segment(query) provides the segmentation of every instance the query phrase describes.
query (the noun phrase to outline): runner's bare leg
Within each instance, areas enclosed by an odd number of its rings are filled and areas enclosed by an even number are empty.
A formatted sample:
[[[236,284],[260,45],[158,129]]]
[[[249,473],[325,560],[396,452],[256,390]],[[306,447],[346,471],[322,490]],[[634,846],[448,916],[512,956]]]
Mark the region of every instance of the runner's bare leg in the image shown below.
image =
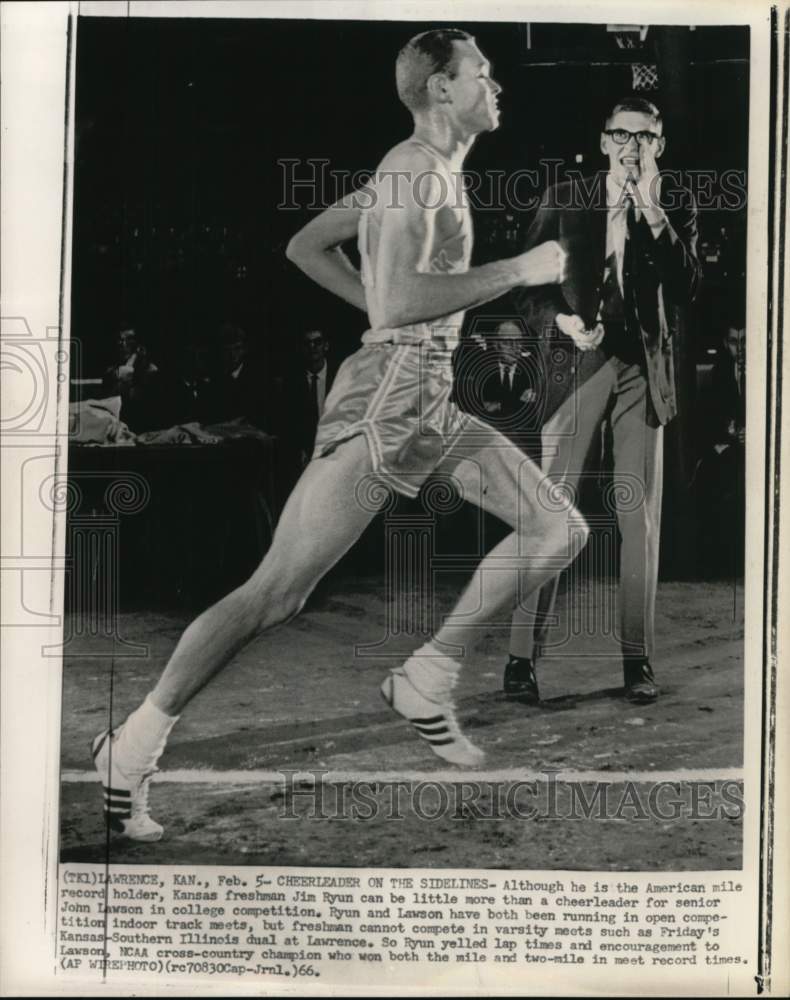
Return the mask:
[[[310,462],[284,507],[270,550],[250,579],[195,619],[182,636],[151,696],[155,706],[171,717],[179,714],[191,699],[253,637],[296,616],[316,584],[351,547],[375,515],[358,503],[355,492],[361,479],[372,471],[369,450],[362,435],[341,444],[331,455]]]
[[[485,754],[466,737],[456,719],[452,694],[468,651],[496,615],[504,610],[510,611],[520,581],[524,592],[538,588],[568,564],[585,544],[588,532],[585,522],[571,504],[557,503],[541,489],[542,473],[533,462],[496,431],[473,420],[437,471],[453,476],[466,499],[491,512],[515,530],[484,556],[456,605],[434,637],[413,653],[401,667],[394,669],[381,687],[383,695],[395,710],[410,721],[414,729],[437,755],[459,766],[480,766]]]
[[[510,609],[519,590],[523,597],[536,591],[560,572],[578,553],[586,542],[588,531],[584,520],[570,504],[554,503],[540,485],[544,478],[538,466],[500,434],[473,423],[468,432],[440,467],[441,471],[451,474],[460,484],[467,500],[493,514],[514,530],[486,554],[455,606],[435,636],[436,645],[461,647],[462,654],[480,637],[480,629],[491,622],[499,612]]]

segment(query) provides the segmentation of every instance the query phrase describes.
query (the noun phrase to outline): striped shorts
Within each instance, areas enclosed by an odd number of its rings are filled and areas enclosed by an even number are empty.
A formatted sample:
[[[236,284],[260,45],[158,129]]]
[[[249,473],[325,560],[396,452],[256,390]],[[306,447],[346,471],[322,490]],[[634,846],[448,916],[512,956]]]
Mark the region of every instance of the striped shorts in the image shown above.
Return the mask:
[[[392,489],[412,498],[465,429],[470,420],[450,399],[453,383],[450,353],[427,342],[419,344],[365,344],[341,365],[327,399],[318,427],[313,458],[325,457],[344,441],[363,434],[368,445],[374,470]]]

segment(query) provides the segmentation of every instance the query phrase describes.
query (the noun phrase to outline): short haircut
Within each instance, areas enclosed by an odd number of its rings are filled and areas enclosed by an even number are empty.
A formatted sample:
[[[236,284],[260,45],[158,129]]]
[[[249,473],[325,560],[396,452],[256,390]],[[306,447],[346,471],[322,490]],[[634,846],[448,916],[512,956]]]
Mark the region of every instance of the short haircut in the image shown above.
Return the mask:
[[[331,343],[324,330],[319,326],[310,326],[302,329],[298,337],[296,348],[297,352],[307,352],[321,346],[328,351],[331,347]]]
[[[459,29],[446,28],[427,31],[415,36],[401,49],[396,62],[396,83],[398,95],[403,104],[412,112],[424,109],[428,105],[427,80],[436,73],[446,73],[451,79],[456,75],[454,41],[473,41],[473,36]]]
[[[620,112],[632,112],[639,113],[654,119],[656,127],[660,132],[663,128],[663,122],[660,111],[655,104],[644,98],[635,95],[631,95],[620,100],[616,103],[606,118],[606,125],[608,127],[613,117]]]
[[[514,317],[509,317],[497,320],[495,326],[487,333],[493,337],[502,336],[502,328],[506,326],[516,328],[519,336],[523,337],[525,333],[521,319]]]

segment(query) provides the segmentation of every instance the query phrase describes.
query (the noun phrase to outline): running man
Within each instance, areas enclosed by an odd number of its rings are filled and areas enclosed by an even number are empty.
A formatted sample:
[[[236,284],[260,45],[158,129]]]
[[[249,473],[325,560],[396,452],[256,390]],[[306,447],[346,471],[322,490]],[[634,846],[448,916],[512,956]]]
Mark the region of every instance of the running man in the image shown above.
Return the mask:
[[[525,594],[541,586],[573,558],[585,528],[575,517],[572,543],[567,530],[568,510],[546,509],[538,500],[539,469],[498,432],[462,413],[449,400],[452,385],[451,352],[457,341],[465,308],[493,299],[514,287],[556,283],[563,278],[564,254],[554,241],[513,258],[470,269],[471,227],[460,170],[476,135],[497,128],[499,85],[489,76],[489,64],[468,33],[445,28],[416,36],[402,50],[395,65],[398,94],[415,118],[414,134],[387,153],[370,187],[326,210],[292,239],[287,255],[318,283],[367,312],[371,324],[360,350],[345,361],[326,400],[313,456],[284,508],[269,553],[249,580],[198,617],[184,633],[155,688],[122,726],[95,737],[92,753],[104,786],[106,816],[112,829],[136,840],[158,840],[164,830],[148,815],[147,786],[173,726],[191,698],[253,638],[296,615],[317,583],[360,536],[376,513],[370,498],[392,489],[413,497],[434,470],[453,476],[468,499],[492,512],[515,530],[482,560],[456,607],[434,637],[385,679],[381,692],[394,711],[406,719],[439,757],[458,765],[478,765],[484,756],[461,732],[455,717],[452,693],[461,665],[447,653],[465,652],[487,620],[513,603],[520,573]],[[362,273],[355,271],[338,247],[357,235]]]

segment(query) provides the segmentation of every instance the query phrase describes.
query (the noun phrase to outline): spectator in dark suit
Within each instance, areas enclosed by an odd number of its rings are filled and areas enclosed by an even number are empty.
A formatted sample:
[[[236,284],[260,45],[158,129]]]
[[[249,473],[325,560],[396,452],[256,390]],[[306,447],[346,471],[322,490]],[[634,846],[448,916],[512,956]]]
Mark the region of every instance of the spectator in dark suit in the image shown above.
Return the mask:
[[[269,418],[267,402],[269,391],[266,375],[261,366],[252,356],[249,339],[245,330],[238,326],[226,322],[220,329],[220,374],[217,381],[212,415],[214,422],[221,422],[242,419],[263,430],[269,430]]]
[[[494,321],[492,330],[481,332],[476,331],[464,339],[455,356],[455,399],[459,408],[476,416],[500,430],[535,461],[540,464],[540,435],[545,398],[545,380],[541,374],[541,346],[527,336],[524,322],[519,319],[503,319]]]
[[[128,327],[121,330],[117,339],[117,362],[106,370],[103,377],[102,393],[104,397],[121,396],[120,417],[134,433],[139,433],[160,427],[163,419],[163,396],[159,368],[150,360],[146,346],[139,338],[134,328]]]
[[[216,385],[211,373],[211,352],[208,344],[200,341],[190,340],[180,348],[174,372],[163,379],[167,400],[166,406],[168,415],[166,426],[196,422],[203,424],[213,422],[216,406]]]
[[[701,396],[699,403],[703,432],[696,478],[699,518],[699,533],[702,563],[709,574],[731,576],[740,574],[743,569],[745,512],[745,324],[742,315],[733,317],[723,338],[722,347],[713,368],[709,387]]]
[[[297,455],[300,472],[312,456],[318,421],[321,415],[336,372],[336,365],[329,357],[329,342],[321,329],[311,328],[303,332],[298,342],[298,353],[289,366],[282,383],[280,414],[281,434],[292,451]]]
[[[745,328],[743,324],[729,326],[723,339],[723,343],[712,372],[709,400],[710,445],[720,454],[729,447],[743,446],[745,441]]]

